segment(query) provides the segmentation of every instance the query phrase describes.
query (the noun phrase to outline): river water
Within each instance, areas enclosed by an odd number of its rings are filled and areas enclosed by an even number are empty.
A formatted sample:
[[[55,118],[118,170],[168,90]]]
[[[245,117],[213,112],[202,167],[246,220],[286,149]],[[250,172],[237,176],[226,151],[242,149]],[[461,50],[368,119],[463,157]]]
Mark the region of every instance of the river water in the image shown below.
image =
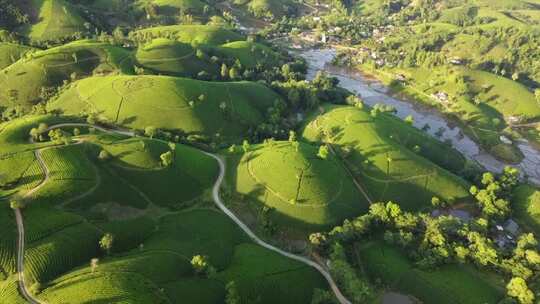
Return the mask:
[[[392,97],[387,88],[378,81],[367,77],[356,71],[346,68],[334,66],[331,61],[337,52],[333,49],[310,49],[301,51],[300,55],[308,62],[308,80],[313,79],[318,71],[325,71],[330,75],[340,80],[340,86],[361,96],[365,103],[372,106],[378,103],[392,106],[397,110],[396,115],[403,119],[411,114],[414,118],[414,126],[420,129],[427,123],[431,128],[427,132],[435,138],[442,141],[450,140],[454,148],[470,159],[475,161],[488,170],[500,173],[505,166],[510,165],[495,158],[482,149],[457,126],[452,124],[441,113],[431,109]],[[513,166],[519,168],[532,184],[540,185],[540,151],[534,149],[527,141],[516,143],[524,156],[522,162]],[[439,138],[435,136],[439,129],[444,129],[443,135]]]

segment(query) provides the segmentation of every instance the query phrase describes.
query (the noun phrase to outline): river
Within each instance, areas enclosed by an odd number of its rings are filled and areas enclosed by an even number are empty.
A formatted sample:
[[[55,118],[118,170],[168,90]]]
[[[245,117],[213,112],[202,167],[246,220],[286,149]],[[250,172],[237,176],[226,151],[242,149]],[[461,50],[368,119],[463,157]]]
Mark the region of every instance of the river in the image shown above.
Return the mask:
[[[313,79],[318,71],[325,71],[330,75],[340,80],[340,86],[359,95],[367,105],[373,106],[378,103],[393,106],[396,110],[396,115],[403,119],[411,114],[414,119],[414,126],[420,129],[427,123],[431,128],[426,131],[435,138],[442,141],[450,140],[454,148],[470,159],[475,161],[489,171],[500,173],[505,166],[510,165],[495,158],[484,150],[461,130],[459,126],[452,124],[440,113],[432,109],[392,97],[387,87],[377,80],[368,78],[357,71],[333,65],[331,61],[337,52],[333,49],[308,49],[300,52],[300,56],[306,59],[308,66],[307,80]],[[519,164],[513,166],[519,168],[524,175],[528,177],[529,182],[536,185],[540,185],[540,151],[536,150],[527,141],[521,141],[516,144],[525,157]],[[445,130],[441,137],[435,136],[439,129]]]

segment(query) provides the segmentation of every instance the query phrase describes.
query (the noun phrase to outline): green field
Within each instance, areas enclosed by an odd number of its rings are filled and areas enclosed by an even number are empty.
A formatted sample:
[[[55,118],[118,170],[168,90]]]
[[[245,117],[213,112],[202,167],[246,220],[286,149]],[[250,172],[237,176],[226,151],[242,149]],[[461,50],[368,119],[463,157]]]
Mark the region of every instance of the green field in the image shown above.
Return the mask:
[[[7,43],[0,43],[0,70],[5,68],[20,59],[26,53],[34,49],[33,48],[17,44]]]
[[[199,72],[203,71],[211,75],[218,74],[218,66],[204,61],[197,58],[195,49],[189,44],[163,38],[158,38],[149,43],[139,48],[136,55],[137,60],[144,68],[166,74],[170,74],[182,76],[196,76]]]
[[[205,1],[197,0],[138,0],[137,5],[144,6],[150,4],[157,6],[157,13],[163,15],[176,15],[180,13],[199,15],[203,13],[204,6],[207,5]]]
[[[412,262],[397,249],[379,241],[374,241],[362,245],[359,251],[362,266],[373,280],[378,279],[391,288],[400,292],[411,295],[426,303],[462,303],[466,304],[489,303],[496,303],[504,296],[499,286],[495,286],[478,271],[468,266],[450,265],[442,266],[434,271],[426,271],[416,268]]]
[[[82,40],[46,50],[33,53],[2,70],[0,74],[0,105],[12,107],[17,106],[29,107],[40,101],[42,88],[51,88],[62,85],[63,81],[71,80],[73,76],[77,78],[119,72],[129,74],[133,74],[133,60],[129,51],[123,48],[89,40]]]
[[[281,97],[263,85],[249,82],[232,82],[224,83],[197,81],[192,79],[154,76],[116,76],[107,77],[88,78],[78,82],[48,106],[50,110],[59,110],[68,115],[77,115],[85,111],[89,113],[98,113],[104,119],[129,128],[142,129],[151,126],[162,129],[179,130],[189,134],[200,134],[211,137],[219,133],[223,139],[238,138],[248,129],[262,122],[267,108]]]
[[[228,170],[226,177],[229,185],[237,192],[248,196],[269,207],[276,208],[276,220],[281,224],[310,229],[338,224],[344,219],[356,216],[367,210],[368,203],[355,186],[338,158],[331,153],[326,161],[317,157],[318,147],[300,142],[297,152],[290,142],[276,142],[271,146],[267,144],[254,146],[245,154],[227,154]]]
[[[453,202],[468,200],[467,183],[459,177],[442,168],[445,167],[457,172],[464,169],[465,161],[457,152],[448,148],[402,122],[392,117],[381,114],[375,118],[371,116],[367,110],[361,110],[354,107],[326,105],[324,109],[324,114],[309,116],[303,128],[302,135],[305,139],[314,142],[328,142],[340,150],[349,149],[349,154],[345,158],[345,162],[365,190],[374,201],[396,201],[406,210],[420,210],[430,205],[431,197],[437,196],[446,201]]]
[[[173,38],[181,42],[189,44],[222,45],[220,44],[236,41],[240,41],[245,39],[243,36],[237,33],[219,26],[203,25],[170,25],[172,26],[151,27],[153,28],[144,29],[133,32],[132,37],[136,40],[145,40],[157,38]]]
[[[28,4],[25,8],[31,17],[32,22],[28,25],[20,29],[20,32],[35,41],[56,41],[65,38],[71,37],[78,33],[86,32],[88,30],[85,26],[86,21],[81,15],[77,8],[72,5],[70,1],[60,0],[28,0]]]
[[[233,279],[237,284],[243,303],[251,303],[255,296],[262,295],[259,303],[274,303],[273,299],[281,299],[280,303],[309,303],[314,288],[325,288],[325,282],[315,271],[250,243],[239,229],[225,216],[213,210],[203,209],[196,209],[164,217],[157,222],[158,227],[141,241],[143,247],[102,259],[95,272],[83,265],[51,281],[38,297],[46,301],[55,303],[76,297],[75,303],[122,301],[152,303],[221,303],[225,295],[225,285]],[[208,255],[211,264],[217,269],[217,275],[207,278],[195,275],[189,261],[194,254]],[[125,228],[131,227],[133,223],[118,222],[117,229],[126,223]],[[293,282],[297,286],[293,291],[288,288]],[[302,280],[302,284],[296,284],[297,280]]]
[[[531,229],[537,233],[540,233],[540,190],[532,186],[526,185],[522,185],[515,189],[512,196],[512,207],[515,213],[515,217],[524,224],[527,228]]]

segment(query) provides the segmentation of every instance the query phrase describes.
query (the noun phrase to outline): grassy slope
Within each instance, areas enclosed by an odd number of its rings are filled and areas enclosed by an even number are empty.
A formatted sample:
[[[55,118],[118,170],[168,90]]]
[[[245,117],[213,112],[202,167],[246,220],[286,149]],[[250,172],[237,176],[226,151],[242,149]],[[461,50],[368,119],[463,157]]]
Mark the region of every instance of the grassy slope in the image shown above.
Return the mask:
[[[303,131],[303,137],[308,140],[317,142],[322,140],[331,142],[334,146],[349,146],[354,148],[353,152],[347,160],[348,165],[373,199],[379,201],[395,200],[408,210],[418,210],[428,205],[432,196],[437,196],[445,200],[453,198],[458,200],[468,198],[467,184],[460,178],[429,161],[430,158],[455,169],[463,168],[464,160],[456,155],[455,151],[446,149],[434,140],[418,132],[413,132],[401,121],[380,115],[374,119],[367,111],[345,106],[336,106],[326,105],[324,114],[309,117]],[[412,148],[416,145],[420,146],[421,150],[420,155],[413,153]],[[332,136],[324,138],[323,134],[333,134]]]
[[[324,281],[315,271],[249,243],[241,231],[225,216],[213,210],[196,209],[164,217],[158,222],[159,229],[155,229],[144,241],[144,248],[102,259],[96,271],[92,273],[88,266],[78,268],[52,281],[39,297],[49,302],[56,302],[70,298],[76,303],[99,302],[110,302],[122,300],[129,302],[150,303],[222,303],[225,295],[224,285],[232,280],[236,281],[244,301],[248,304],[254,294],[263,295],[260,303],[272,303],[276,297],[285,300],[279,303],[305,303],[309,302],[313,288],[325,288]],[[208,279],[194,274],[189,261],[194,254],[207,255],[218,271],[216,276]],[[302,285],[291,291],[283,287],[297,282],[302,277]],[[273,279],[279,275],[282,288],[277,289]],[[159,292],[162,287],[165,293]],[[255,263],[260,267],[252,267]]]
[[[169,74],[181,76],[196,76],[199,72],[204,71],[211,75],[216,75],[220,68],[215,64],[201,60],[196,57],[196,52],[190,44],[184,43],[163,38],[157,38],[150,43],[138,49],[136,56],[138,62],[144,67],[153,71],[165,74]]]
[[[64,80],[68,80],[73,73],[79,77],[91,75],[95,73],[107,73],[118,71],[129,74],[133,74],[133,62],[130,52],[122,48],[103,43],[86,40],[82,40],[46,50],[37,52],[27,58],[20,60],[1,71],[0,76],[0,106],[18,106],[29,107],[39,98],[42,87],[49,87],[61,85]]]
[[[127,127],[141,129],[151,126],[168,129],[180,129],[186,132],[213,136],[217,133],[226,138],[241,136],[250,126],[254,126],[261,122],[267,109],[279,96],[263,85],[247,82],[221,83],[206,82],[182,78],[151,76],[132,77],[128,76],[89,78],[78,82],[53,102],[49,104],[49,108],[62,110],[66,114],[79,114],[83,110],[96,111],[108,120]],[[200,95],[204,95],[204,101],[198,101]],[[221,104],[225,105],[225,111],[220,108]],[[193,108],[188,102],[194,101]]]
[[[18,60],[27,52],[34,49],[30,47],[17,44],[7,43],[0,43],[0,69],[3,69],[12,64]]]
[[[527,185],[518,186],[514,191],[512,199],[512,204],[516,217],[521,221],[529,228],[536,232],[536,233],[540,233],[540,190],[531,186]]]
[[[484,303],[497,303],[502,297],[504,293],[481,276],[477,271],[466,266],[450,265],[444,266],[432,272],[420,270],[400,252],[395,248],[378,241],[363,245],[359,252],[365,269],[373,279],[378,278],[390,287],[406,294],[410,294],[426,303],[446,303],[450,304],[457,303],[471,304]]]
[[[141,7],[150,4],[156,5],[158,9],[158,14],[171,15],[177,15],[181,11],[185,13],[189,13],[198,15],[202,13],[204,8],[206,4],[204,1],[196,0],[139,0],[138,3]]]
[[[78,32],[82,32],[86,31],[84,24],[86,21],[82,18],[80,13],[68,1],[60,0],[30,0],[30,5],[27,9],[31,15],[35,15],[34,21],[29,25],[22,28],[20,32],[33,40],[40,41],[54,40],[69,37]]]
[[[358,215],[367,209],[367,203],[355,187],[338,159],[330,153],[328,160],[322,160],[316,156],[318,148],[301,142],[297,153],[289,142],[276,142],[273,147],[255,146],[246,155],[232,154],[227,155],[228,163],[228,183],[239,193],[251,196],[267,206],[275,208],[277,213],[276,220],[283,224],[289,224],[302,228],[311,228],[334,225],[346,218]]]
[[[139,30],[135,32],[134,36],[140,36],[156,38],[165,37],[174,37],[181,42],[190,44],[194,43],[198,44],[219,45],[230,42],[235,41],[245,40],[242,35],[218,26],[198,25],[173,25],[169,26],[162,26]]]

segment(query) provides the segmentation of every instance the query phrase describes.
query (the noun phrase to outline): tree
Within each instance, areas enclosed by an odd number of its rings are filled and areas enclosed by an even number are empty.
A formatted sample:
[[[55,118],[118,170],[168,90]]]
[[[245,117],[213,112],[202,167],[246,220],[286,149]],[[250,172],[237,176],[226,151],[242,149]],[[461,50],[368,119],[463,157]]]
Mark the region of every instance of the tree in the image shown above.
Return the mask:
[[[226,294],[225,303],[228,304],[240,304],[241,302],[241,298],[238,291],[235,281],[231,281],[226,284]]]
[[[326,246],[327,244],[327,238],[325,234],[319,233],[313,233],[309,235],[309,240],[311,244],[312,245],[316,248],[320,248]]]
[[[22,201],[18,200],[14,200],[10,201],[10,208],[14,210],[17,209],[22,209],[26,206],[25,205]]]
[[[157,133],[157,128],[152,126],[148,126],[147,128],[146,126],[144,133],[145,131],[145,135],[151,138],[153,138]]]
[[[105,150],[101,150],[98,156],[98,159],[102,161],[110,160],[111,156],[109,152]]]
[[[534,295],[532,291],[528,287],[524,279],[518,277],[514,277],[509,282],[506,287],[508,296],[518,299],[519,303],[524,304],[532,304],[534,300]]]
[[[229,70],[226,64],[224,62],[221,67],[221,75],[222,79],[226,79],[229,75]]]
[[[322,145],[321,147],[320,145],[317,156],[322,159],[325,160],[328,158],[329,152],[328,146],[324,145]]]
[[[173,153],[170,151],[168,151],[160,155],[161,162],[164,167],[168,167],[172,165],[173,163]]]
[[[105,250],[107,254],[110,254],[110,252],[113,246],[114,242],[114,236],[110,233],[105,233],[101,239],[100,238],[99,244],[101,249]]]
[[[99,259],[97,258],[92,258],[90,262],[91,272],[94,273],[97,268],[99,264]]]
[[[242,148],[245,154],[246,153],[248,152],[250,148],[250,144],[249,144],[248,140],[244,140],[242,144]]]
[[[215,269],[210,265],[207,257],[202,255],[194,255],[191,261],[191,264],[195,272],[200,275],[212,275],[215,271]]]
[[[240,75],[238,69],[236,67],[232,67],[229,71],[229,77],[232,81],[233,80],[239,79]]]
[[[297,140],[296,132],[292,130],[289,131],[289,136],[288,140],[289,142],[293,142]]]
[[[411,125],[413,125],[414,121],[414,117],[412,115],[408,115],[404,120],[405,120],[405,122]]]

